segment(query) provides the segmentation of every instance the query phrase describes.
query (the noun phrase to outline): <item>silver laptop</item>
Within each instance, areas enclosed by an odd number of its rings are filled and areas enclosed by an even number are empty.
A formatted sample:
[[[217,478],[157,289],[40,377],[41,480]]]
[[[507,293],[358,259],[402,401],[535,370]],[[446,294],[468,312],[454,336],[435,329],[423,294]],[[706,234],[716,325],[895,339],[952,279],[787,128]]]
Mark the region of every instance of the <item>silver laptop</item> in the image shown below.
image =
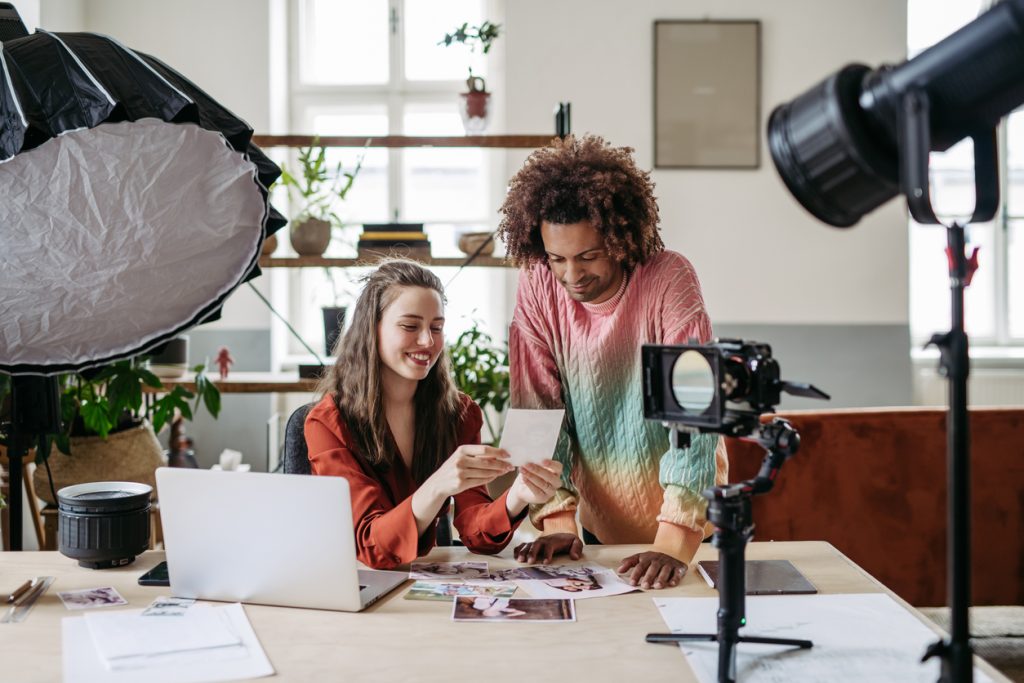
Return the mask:
[[[407,580],[408,573],[357,569],[348,482],[341,477],[234,472],[161,467],[155,471],[172,596],[177,597],[359,612]]]

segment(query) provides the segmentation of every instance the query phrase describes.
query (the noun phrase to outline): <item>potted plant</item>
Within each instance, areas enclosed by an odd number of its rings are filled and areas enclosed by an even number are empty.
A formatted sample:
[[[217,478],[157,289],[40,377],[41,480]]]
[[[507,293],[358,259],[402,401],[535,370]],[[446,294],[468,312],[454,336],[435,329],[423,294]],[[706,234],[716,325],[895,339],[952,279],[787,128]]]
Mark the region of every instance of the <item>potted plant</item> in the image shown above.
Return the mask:
[[[489,110],[490,94],[487,90],[484,78],[474,75],[470,66],[467,81],[467,92],[461,94],[462,104],[460,111],[467,134],[481,134],[486,128]],[[452,33],[447,33],[437,45],[450,46],[457,43],[468,46],[473,53],[479,48],[482,54],[488,54],[494,41],[499,37],[501,26],[486,20],[477,26],[469,26],[468,22],[456,27]]]
[[[346,271],[341,270],[342,280],[340,286],[337,278],[340,269],[324,268],[325,276],[330,286],[332,297],[332,305],[321,307],[323,318],[325,346],[325,354],[334,355],[334,347],[338,339],[343,335],[346,319],[347,309],[346,302],[351,301],[353,297],[352,282]]]
[[[293,248],[301,256],[320,256],[325,252],[330,242],[333,230],[340,230],[345,226],[336,212],[336,204],[345,200],[361,168],[363,157],[359,158],[353,170],[345,171],[340,161],[333,169],[328,165],[325,147],[319,145],[319,137],[314,137],[312,146],[300,148],[298,155],[300,175],[296,176],[283,166],[280,181],[289,190],[290,198],[300,209],[294,213],[289,237]]]
[[[160,379],[147,368],[144,356],[60,377],[62,423],[65,428],[58,434],[46,435],[36,453],[37,468],[34,481],[38,497],[52,504],[55,490],[71,484],[110,479],[145,483],[155,487],[154,470],[163,464],[162,449],[156,435],[177,413],[189,420],[202,404],[215,417],[220,413],[220,391],[206,376],[203,365],[194,366],[196,389],[194,393],[178,385],[167,391]],[[8,383],[0,383],[1,392]],[[146,393],[145,386],[155,391]],[[50,489],[49,476],[54,480]]]
[[[509,383],[508,353],[507,346],[496,344],[490,335],[480,329],[479,321],[474,320],[471,326],[450,343],[447,349],[455,382],[458,389],[472,398],[482,409],[485,422],[493,444],[497,444],[500,439],[504,418],[504,411],[508,403],[510,394]]]

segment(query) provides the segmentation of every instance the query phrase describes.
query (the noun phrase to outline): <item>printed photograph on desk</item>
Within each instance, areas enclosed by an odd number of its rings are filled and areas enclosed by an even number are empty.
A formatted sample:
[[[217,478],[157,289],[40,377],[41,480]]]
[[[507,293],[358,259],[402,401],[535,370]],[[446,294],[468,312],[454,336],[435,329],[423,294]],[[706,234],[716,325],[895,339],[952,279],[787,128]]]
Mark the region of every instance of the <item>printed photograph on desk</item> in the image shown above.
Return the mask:
[[[416,581],[404,595],[404,599],[415,600],[425,600],[451,602],[454,597],[474,596],[509,598],[517,591],[517,585],[509,583],[458,583],[431,581]]]
[[[521,580],[516,583],[531,596],[537,598],[567,598],[576,599],[606,597],[639,591],[639,588],[631,585],[622,580],[611,571],[604,571],[581,577],[564,577],[542,580]]]
[[[77,610],[124,605],[129,603],[112,587],[96,588],[62,592],[58,592],[59,597],[68,610]]]
[[[501,622],[522,621],[545,622],[572,622],[576,620],[573,601],[568,599],[524,599],[479,596],[475,597],[456,597],[453,606],[453,621],[480,621]]]
[[[488,562],[470,561],[472,562],[413,562],[410,567],[410,579],[417,580],[430,580],[467,581],[480,579],[488,576]]]
[[[585,564],[583,565],[536,565],[496,571],[488,576],[489,581],[518,581],[564,579],[565,578],[582,579],[598,574],[612,571],[604,566],[593,564]]]

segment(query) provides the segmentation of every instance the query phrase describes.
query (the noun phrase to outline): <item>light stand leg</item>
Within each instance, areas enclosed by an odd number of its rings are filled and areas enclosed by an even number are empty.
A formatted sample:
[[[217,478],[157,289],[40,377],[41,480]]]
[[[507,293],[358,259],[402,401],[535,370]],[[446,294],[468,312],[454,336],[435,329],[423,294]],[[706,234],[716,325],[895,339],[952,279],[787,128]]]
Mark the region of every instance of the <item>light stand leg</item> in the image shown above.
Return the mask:
[[[23,457],[26,451],[22,446],[23,440],[20,435],[12,432],[8,449],[9,487],[8,515],[9,525],[9,546],[12,551],[23,551],[23,520],[22,497]]]
[[[973,680],[972,651],[970,641],[969,615],[971,574],[969,429],[967,383],[969,372],[969,347],[964,318],[964,289],[969,277],[966,259],[964,227],[956,223],[947,228],[947,241],[950,260],[951,328],[947,334],[934,336],[932,340],[941,350],[940,371],[948,380],[947,454],[948,508],[947,561],[949,571],[947,583],[951,612],[950,640],[932,644],[925,657],[940,654],[942,660],[940,681],[947,683],[969,683]]]

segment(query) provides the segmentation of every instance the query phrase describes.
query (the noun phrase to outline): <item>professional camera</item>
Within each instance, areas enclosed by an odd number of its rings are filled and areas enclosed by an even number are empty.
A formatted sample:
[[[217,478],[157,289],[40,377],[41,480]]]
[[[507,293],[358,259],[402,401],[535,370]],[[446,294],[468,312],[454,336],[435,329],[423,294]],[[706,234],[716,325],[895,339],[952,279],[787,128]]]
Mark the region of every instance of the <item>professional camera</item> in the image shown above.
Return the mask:
[[[764,343],[734,339],[717,339],[708,345],[643,345],[644,418],[670,423],[674,426],[692,427],[692,431],[713,432],[734,436],[750,434],[759,427],[759,415],[773,410],[779,403],[782,392],[811,398],[828,399],[828,395],[811,385],[781,381],[778,362],[773,358],[770,345]]]

